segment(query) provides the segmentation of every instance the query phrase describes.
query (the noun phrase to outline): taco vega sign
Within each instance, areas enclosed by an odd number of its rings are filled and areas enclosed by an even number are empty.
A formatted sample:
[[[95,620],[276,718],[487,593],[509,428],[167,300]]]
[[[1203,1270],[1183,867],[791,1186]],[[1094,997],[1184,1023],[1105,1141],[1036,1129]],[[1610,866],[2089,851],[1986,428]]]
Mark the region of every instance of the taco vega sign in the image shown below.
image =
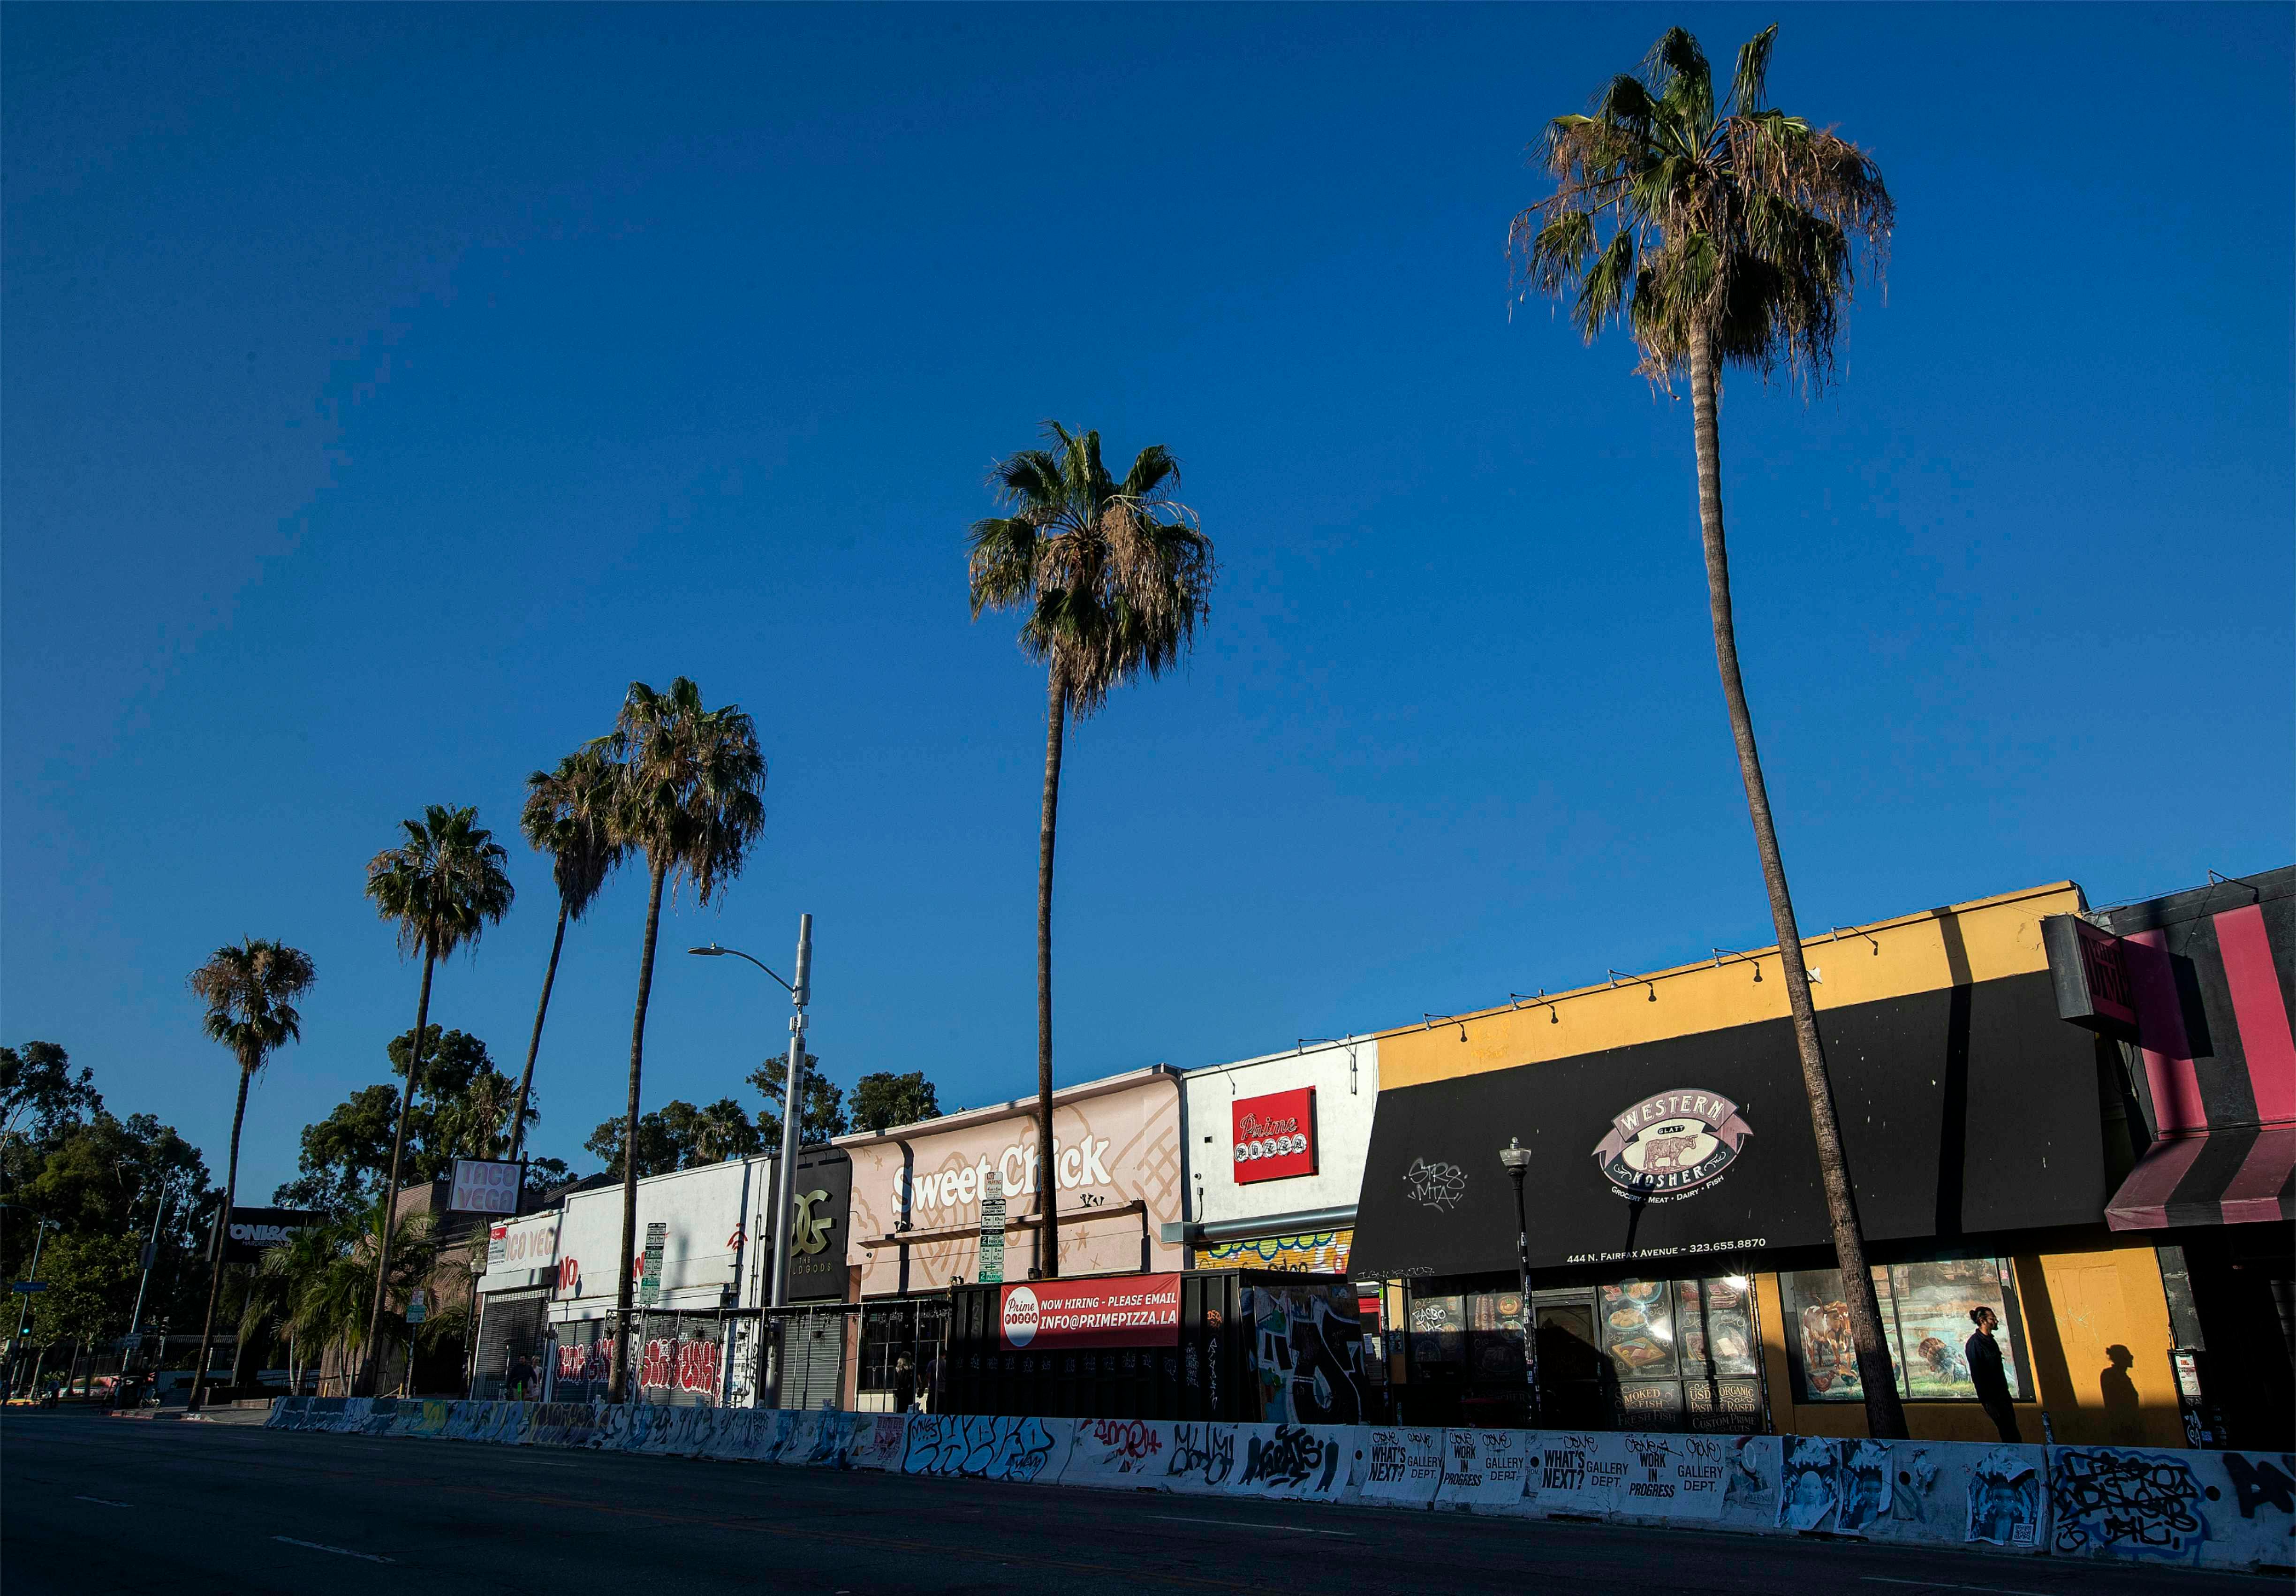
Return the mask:
[[[1614,1195],[1651,1202],[1672,1200],[1716,1182],[1735,1159],[1751,1129],[1733,1101],[1713,1092],[1684,1089],[1657,1093],[1635,1104],[1612,1118],[1612,1129],[1594,1150],[1594,1155]]]

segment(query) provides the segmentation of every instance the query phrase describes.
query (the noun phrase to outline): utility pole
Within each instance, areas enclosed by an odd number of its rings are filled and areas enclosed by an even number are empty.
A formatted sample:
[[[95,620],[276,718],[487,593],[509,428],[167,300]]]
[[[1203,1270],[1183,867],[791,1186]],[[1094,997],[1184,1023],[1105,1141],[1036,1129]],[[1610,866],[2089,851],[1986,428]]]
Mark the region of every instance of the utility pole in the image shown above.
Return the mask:
[[[777,1310],[787,1305],[790,1261],[793,1248],[792,1221],[796,1163],[803,1100],[806,1012],[808,1003],[812,932],[810,913],[801,913],[791,993],[792,1012],[789,1023],[791,1035],[786,1070],[781,1154],[775,1185],[776,1208],[773,1231],[774,1252],[769,1306]],[[781,1348],[787,1325],[776,1319],[767,1346],[767,1405],[778,1408],[785,1360]]]
[[[27,1278],[27,1281],[37,1281],[39,1260],[46,1232],[51,1230],[61,1229],[60,1222],[40,1217],[37,1223],[35,1249]],[[31,1297],[27,1291],[20,1296],[19,1323],[11,1347],[12,1368],[20,1348]]]
[[[163,1180],[155,1209],[149,1238],[143,1252],[142,1272],[135,1309],[131,1320],[131,1335],[138,1337],[136,1351],[141,1352],[140,1338],[143,1310],[151,1275],[157,1256],[157,1233],[171,1195],[171,1185]]]

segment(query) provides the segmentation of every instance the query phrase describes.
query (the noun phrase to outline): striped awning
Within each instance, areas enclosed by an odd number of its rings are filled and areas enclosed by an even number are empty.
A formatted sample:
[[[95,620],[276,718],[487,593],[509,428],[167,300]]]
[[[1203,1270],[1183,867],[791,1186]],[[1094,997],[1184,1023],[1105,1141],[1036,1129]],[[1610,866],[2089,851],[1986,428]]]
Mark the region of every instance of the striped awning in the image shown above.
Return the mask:
[[[2117,1231],[2288,1220],[2296,1216],[2296,1121],[2259,1125],[2234,1125],[2163,1138],[2145,1153],[2105,1207],[2109,1226]]]

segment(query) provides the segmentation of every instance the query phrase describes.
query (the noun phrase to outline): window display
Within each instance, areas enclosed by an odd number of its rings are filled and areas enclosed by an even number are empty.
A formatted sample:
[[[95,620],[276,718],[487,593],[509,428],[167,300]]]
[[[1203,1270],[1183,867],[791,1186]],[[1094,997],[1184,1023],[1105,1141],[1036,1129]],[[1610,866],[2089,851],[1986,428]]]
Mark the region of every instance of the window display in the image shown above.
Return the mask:
[[[1603,1349],[1611,1361],[1620,1379],[1676,1378],[1677,1371],[1676,1340],[1669,1286],[1665,1281],[1632,1281],[1600,1287],[1598,1297]]]
[[[1969,1314],[1980,1305],[1992,1308],[2000,1320],[1999,1341],[2013,1399],[2027,1399],[2021,1318],[2010,1266],[2005,1258],[1980,1258],[1877,1265],[1872,1271],[1898,1394],[1904,1400],[1976,1400],[1963,1347],[1974,1327]],[[1780,1281],[1798,1399],[1810,1402],[1863,1402],[1863,1393],[1838,1269],[1781,1274]]]

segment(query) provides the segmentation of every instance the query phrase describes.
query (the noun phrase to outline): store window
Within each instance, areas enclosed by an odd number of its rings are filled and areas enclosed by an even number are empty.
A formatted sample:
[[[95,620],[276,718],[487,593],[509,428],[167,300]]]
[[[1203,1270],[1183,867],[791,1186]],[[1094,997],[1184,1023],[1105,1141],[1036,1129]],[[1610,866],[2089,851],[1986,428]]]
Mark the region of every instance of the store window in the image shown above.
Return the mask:
[[[1751,1283],[1746,1276],[1729,1276],[1670,1281],[1629,1281],[1602,1286],[1596,1295],[1602,1348],[1614,1378],[1618,1420],[1628,1428],[1739,1432],[1759,1428],[1762,1405]]]
[[[1871,1269],[1898,1394],[1903,1400],[1937,1401],[1976,1400],[1963,1346],[1974,1328],[1970,1314],[1980,1305],[1993,1309],[2001,1325],[1997,1335],[2013,1400],[2030,1398],[2021,1309],[2008,1259],[1976,1258],[1877,1265]],[[1819,1270],[1782,1274],[1780,1280],[1789,1355],[1798,1401],[1857,1403],[1864,1399],[1839,1270]]]

